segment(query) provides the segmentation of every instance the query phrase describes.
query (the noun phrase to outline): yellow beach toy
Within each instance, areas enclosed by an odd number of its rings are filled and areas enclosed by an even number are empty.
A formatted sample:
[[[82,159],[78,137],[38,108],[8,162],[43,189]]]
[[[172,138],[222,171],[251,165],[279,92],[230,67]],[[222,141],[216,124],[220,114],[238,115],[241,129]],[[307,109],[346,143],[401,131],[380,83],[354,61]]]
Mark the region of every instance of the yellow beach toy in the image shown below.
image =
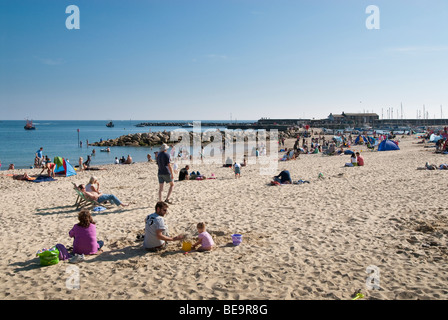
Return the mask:
[[[356,298],[351,299],[353,300],[356,300],[364,298],[364,295],[361,293],[357,293],[355,297]]]
[[[186,252],[191,251],[192,247],[192,243],[189,241],[183,241],[182,244],[182,250]]]

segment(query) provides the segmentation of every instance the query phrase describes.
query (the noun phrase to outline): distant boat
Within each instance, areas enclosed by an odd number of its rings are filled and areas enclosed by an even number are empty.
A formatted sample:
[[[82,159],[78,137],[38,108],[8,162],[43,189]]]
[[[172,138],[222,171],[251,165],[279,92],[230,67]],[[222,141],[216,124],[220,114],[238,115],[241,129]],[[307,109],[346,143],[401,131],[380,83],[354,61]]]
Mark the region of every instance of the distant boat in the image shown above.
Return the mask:
[[[183,128],[193,128],[193,124],[191,123],[187,123],[187,124],[180,126]]]
[[[111,121],[105,125],[108,127],[114,127],[114,125],[112,121]]]
[[[32,120],[27,120],[27,122],[25,126],[24,127],[25,130],[34,130],[36,129],[32,122]]]

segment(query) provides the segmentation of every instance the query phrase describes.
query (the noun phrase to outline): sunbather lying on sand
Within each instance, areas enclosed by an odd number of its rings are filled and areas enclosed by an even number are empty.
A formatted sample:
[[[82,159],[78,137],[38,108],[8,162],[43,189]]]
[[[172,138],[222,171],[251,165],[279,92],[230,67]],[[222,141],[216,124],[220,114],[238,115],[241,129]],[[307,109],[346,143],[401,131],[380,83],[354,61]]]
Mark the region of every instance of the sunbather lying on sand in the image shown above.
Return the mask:
[[[429,164],[428,161],[425,165],[425,167],[418,167],[417,170],[438,170],[436,169],[443,170],[448,170],[448,164],[442,164],[439,166],[438,166],[434,164]]]
[[[13,175],[13,179],[16,180],[24,180],[31,181],[37,179],[32,177],[31,177],[26,173],[22,174],[24,175]]]

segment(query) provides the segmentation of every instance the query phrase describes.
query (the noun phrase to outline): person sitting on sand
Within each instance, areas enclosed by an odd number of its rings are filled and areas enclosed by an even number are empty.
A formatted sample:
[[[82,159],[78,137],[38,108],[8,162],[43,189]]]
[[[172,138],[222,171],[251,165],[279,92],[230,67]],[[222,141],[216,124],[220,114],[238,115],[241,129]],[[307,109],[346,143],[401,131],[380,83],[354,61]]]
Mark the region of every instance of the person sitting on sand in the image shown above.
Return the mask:
[[[292,182],[291,175],[290,177],[290,173],[288,170],[284,170],[279,173],[279,175],[275,176],[274,177],[274,181],[275,181],[281,184],[291,184]]]
[[[41,160],[37,155],[34,160],[34,168],[40,168],[41,166]]]
[[[149,154],[147,154],[147,158],[148,162],[152,162],[153,160],[151,155]]]
[[[108,201],[118,206],[127,207],[128,205],[121,202],[115,195],[111,194],[103,194],[94,192],[90,192],[86,191],[85,186],[82,184],[78,186],[78,188],[88,199],[97,201],[100,204],[105,202]]]
[[[87,159],[83,164],[83,169],[86,170],[90,167],[91,157],[90,155],[87,155]]]
[[[360,154],[360,152],[356,152],[357,165],[360,166],[364,166],[364,159]]]
[[[125,160],[124,164],[132,164],[133,162],[132,157],[129,155],[128,154],[126,161]]]
[[[103,252],[101,249],[104,243],[103,241],[97,241],[96,226],[94,221],[88,209],[82,209],[78,214],[79,223],[74,225],[72,229],[69,232],[69,237],[74,238],[73,245],[73,254],[80,254],[91,255]]]
[[[357,160],[356,155],[357,154],[353,153],[351,155],[351,161],[350,163],[346,163],[345,166],[348,167],[352,167],[357,166]]]
[[[233,163],[232,159],[229,157],[227,157],[227,158],[224,165],[223,166],[223,167],[227,167],[231,168]]]
[[[287,154],[288,154],[288,159],[291,160],[295,160],[295,153],[293,148],[290,148]]]
[[[98,179],[94,176],[92,176],[89,181],[89,182],[85,187],[86,191],[89,192],[93,192],[100,193],[99,188],[99,183]]]
[[[200,247],[196,250],[201,252],[206,251],[211,251],[215,245],[212,237],[206,230],[206,226],[204,222],[201,222],[197,224],[198,235],[198,239],[197,242],[192,245],[192,247],[193,251],[196,247],[200,245]]]
[[[14,164],[10,164],[8,168],[8,170],[14,170],[15,169]]]
[[[336,147],[334,143],[330,143],[332,144],[329,144],[328,152],[326,152],[330,155],[332,155],[336,153]],[[342,152],[343,151],[343,147],[341,147]],[[342,153],[343,155],[343,152]]]
[[[247,166],[247,155],[244,155],[243,159],[243,163],[240,164],[242,168],[243,167]]]
[[[180,170],[179,175],[179,181],[188,180],[189,172],[188,174],[189,167],[190,169],[189,165],[186,165],[185,167]]]
[[[145,219],[145,233],[143,246],[147,251],[155,252],[166,249],[168,240],[169,241],[183,240],[184,236],[180,235],[173,237],[169,236],[168,226],[165,222],[164,218],[168,213],[168,204],[162,201],[156,202],[156,204],[154,213],[148,215]]]

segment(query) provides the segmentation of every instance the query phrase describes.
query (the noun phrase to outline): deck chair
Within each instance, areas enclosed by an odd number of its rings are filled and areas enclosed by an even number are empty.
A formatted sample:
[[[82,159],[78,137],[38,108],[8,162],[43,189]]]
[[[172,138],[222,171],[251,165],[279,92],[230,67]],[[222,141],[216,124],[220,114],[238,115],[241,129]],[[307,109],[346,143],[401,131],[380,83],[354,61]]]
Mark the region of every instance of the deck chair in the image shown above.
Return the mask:
[[[95,200],[89,199],[78,189],[78,188],[75,183],[73,183],[74,187],[74,189],[77,195],[77,199],[74,205],[77,209],[82,208],[86,206],[90,205],[93,207],[97,206],[101,206],[102,205]]]
[[[81,194],[81,193],[78,188],[76,184],[73,181],[73,187],[77,196],[76,202],[75,202],[74,206],[78,207],[76,208],[79,209],[84,203],[85,205],[86,199],[85,201]]]

